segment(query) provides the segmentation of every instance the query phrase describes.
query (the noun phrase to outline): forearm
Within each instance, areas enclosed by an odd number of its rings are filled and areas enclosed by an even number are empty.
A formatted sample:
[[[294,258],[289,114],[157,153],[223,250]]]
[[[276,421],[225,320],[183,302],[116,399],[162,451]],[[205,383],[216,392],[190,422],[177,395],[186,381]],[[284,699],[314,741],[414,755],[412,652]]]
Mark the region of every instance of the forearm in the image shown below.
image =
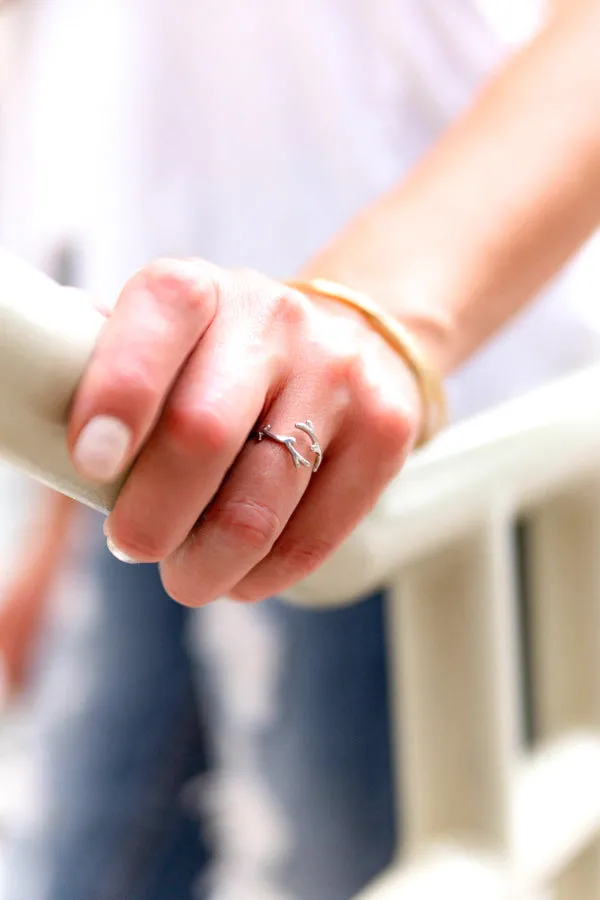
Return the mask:
[[[75,502],[59,493],[44,488],[34,515],[28,527],[25,542],[16,568],[15,577],[18,583],[27,582],[29,591],[21,591],[22,597],[21,602],[26,602],[31,607],[43,606],[48,589],[67,551],[69,530],[78,507]]]
[[[303,275],[318,275],[342,281],[371,295],[416,330],[446,373],[453,370],[515,313],[553,276],[598,225],[600,212],[600,2],[593,0],[576,4],[555,20],[492,80],[465,116],[442,138],[405,181],[360,216],[308,266]]]

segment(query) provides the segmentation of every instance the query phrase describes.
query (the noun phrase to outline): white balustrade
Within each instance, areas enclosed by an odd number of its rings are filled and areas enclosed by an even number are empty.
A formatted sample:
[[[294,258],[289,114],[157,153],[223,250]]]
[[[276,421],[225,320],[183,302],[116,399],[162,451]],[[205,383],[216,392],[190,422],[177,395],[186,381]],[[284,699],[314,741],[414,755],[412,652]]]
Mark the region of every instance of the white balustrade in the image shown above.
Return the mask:
[[[600,895],[600,436],[600,367],[591,368],[450,429],[409,463],[372,514],[326,564],[291,593],[290,601],[316,605],[344,604],[377,586],[387,586],[398,805],[404,823],[395,864],[360,900],[447,900],[596,900]],[[101,495],[75,477],[65,449],[65,418],[71,393],[91,351],[100,324],[93,314],[76,307],[48,281],[7,258],[0,270],[0,448],[27,471],[97,507],[110,507],[118,486]],[[48,315],[47,299],[63,312],[62,317]]]
[[[594,900],[600,893],[600,368],[591,368],[453,428],[411,461],[369,518],[324,567],[291,592],[290,600],[314,605],[343,603],[379,585],[388,585],[389,646],[395,722],[397,793],[403,826],[397,861],[359,900],[501,900]],[[515,526],[524,522],[519,543]],[[531,740],[523,722],[530,721]]]

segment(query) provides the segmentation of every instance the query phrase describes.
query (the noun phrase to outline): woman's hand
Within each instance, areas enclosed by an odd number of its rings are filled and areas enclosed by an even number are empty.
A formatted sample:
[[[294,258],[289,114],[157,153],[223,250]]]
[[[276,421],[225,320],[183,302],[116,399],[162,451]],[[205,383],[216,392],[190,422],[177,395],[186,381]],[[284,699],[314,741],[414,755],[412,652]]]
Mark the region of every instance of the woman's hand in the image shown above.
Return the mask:
[[[113,552],[129,561],[160,561],[165,588],[175,600],[194,607],[226,594],[244,600],[257,600],[281,591],[320,565],[374,504],[386,484],[399,471],[417,432],[419,413],[418,391],[402,360],[359,316],[334,302],[316,301],[254,272],[225,271],[201,261],[164,260],[140,272],[127,284],[105,327],[77,395],[70,420],[70,442],[74,463],[87,479],[107,482],[136,460],[105,529]],[[312,465],[295,467],[290,448],[273,440],[256,440],[257,431],[268,425],[276,435],[295,437],[294,449]],[[295,425],[311,421],[323,453],[323,464],[313,473],[312,439]]]

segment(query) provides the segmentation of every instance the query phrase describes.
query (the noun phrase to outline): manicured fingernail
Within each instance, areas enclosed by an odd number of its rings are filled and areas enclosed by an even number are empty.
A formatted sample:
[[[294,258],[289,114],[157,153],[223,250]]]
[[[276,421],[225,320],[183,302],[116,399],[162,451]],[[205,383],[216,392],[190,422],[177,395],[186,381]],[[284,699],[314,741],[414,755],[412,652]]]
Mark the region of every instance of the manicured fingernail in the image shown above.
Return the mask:
[[[124,563],[132,565],[134,564],[138,564],[139,561],[128,555],[117,547],[112,539],[107,535],[107,547],[110,553],[118,560]]]
[[[114,417],[104,416],[95,417],[82,429],[74,449],[73,458],[76,466],[83,476],[93,481],[106,482],[113,480],[123,471],[127,462],[132,439],[131,431],[124,423]]]

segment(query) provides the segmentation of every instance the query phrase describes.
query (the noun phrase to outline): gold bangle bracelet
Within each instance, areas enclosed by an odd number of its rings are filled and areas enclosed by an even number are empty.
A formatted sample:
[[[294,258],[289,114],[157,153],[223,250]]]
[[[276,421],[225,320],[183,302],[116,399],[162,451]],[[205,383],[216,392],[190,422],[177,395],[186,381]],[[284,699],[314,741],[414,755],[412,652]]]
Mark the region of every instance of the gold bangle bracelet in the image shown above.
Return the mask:
[[[335,300],[362,313],[369,323],[390,345],[403,359],[414,376],[421,395],[423,406],[423,423],[416,444],[417,448],[422,446],[434,437],[437,432],[447,423],[447,402],[441,373],[431,362],[415,336],[400,322],[393,316],[379,308],[375,302],[366,294],[320,277],[312,280],[289,280],[284,284],[307,295],[315,295]]]

